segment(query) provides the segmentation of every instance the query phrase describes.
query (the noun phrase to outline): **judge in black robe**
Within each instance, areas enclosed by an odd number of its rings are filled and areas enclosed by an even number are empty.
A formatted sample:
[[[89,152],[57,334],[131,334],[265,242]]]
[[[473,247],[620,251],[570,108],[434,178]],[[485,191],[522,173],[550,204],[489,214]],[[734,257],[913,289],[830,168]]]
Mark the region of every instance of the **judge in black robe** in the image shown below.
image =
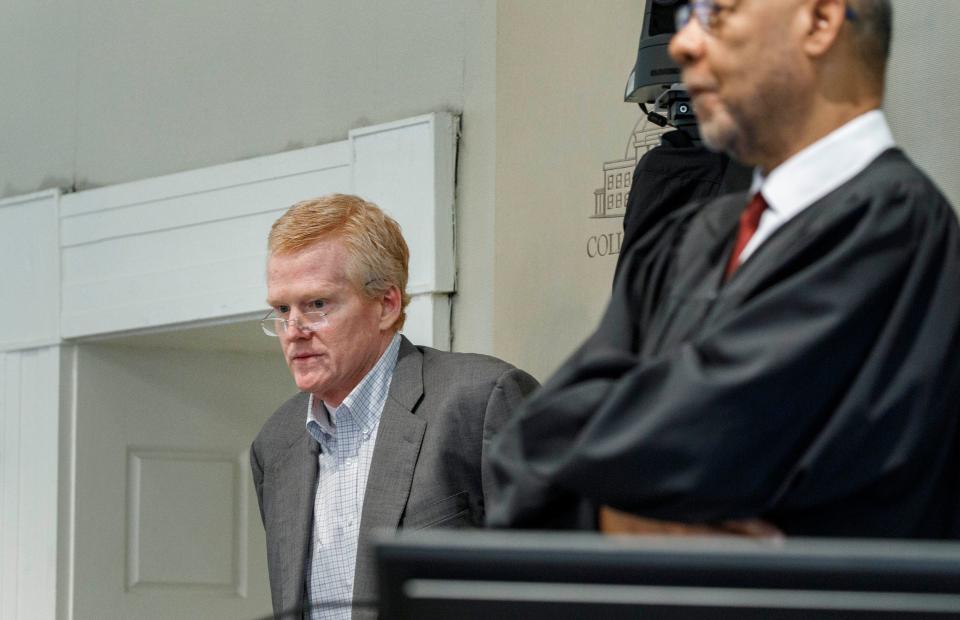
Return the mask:
[[[958,427],[960,408],[960,230],[953,210],[933,184],[895,147],[880,111],[893,20],[890,0],[818,1],[766,0],[682,8],[669,53],[680,64],[705,143],[761,171],[761,191],[773,210],[762,211],[753,246],[734,253],[734,241],[750,236],[761,201],[732,195],[678,209],[651,226],[623,258],[610,303],[598,329],[504,430],[491,450],[498,492],[486,510],[494,526],[563,527],[575,523],[578,507],[605,505],[648,518],[703,524],[759,519],[790,535],[949,538],[960,536],[960,473]]]
[[[501,492],[487,513],[492,526],[550,528],[576,525],[583,500],[658,519],[705,523],[759,517],[790,535],[948,538],[960,536],[960,435],[960,234],[952,208],[932,183],[896,149],[888,150],[857,176],[788,221],[725,283],[723,272],[746,196],[737,194],[680,209],[654,227],[630,250],[616,279],[612,299],[598,329],[527,404],[500,437],[492,455]]]

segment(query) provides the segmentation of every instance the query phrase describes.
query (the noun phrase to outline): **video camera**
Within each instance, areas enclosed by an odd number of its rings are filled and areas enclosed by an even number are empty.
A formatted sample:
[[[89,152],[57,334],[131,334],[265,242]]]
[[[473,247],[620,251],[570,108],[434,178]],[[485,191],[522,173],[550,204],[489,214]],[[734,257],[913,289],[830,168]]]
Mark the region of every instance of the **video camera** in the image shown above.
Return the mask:
[[[670,125],[684,131],[694,140],[699,140],[699,133],[689,96],[681,81],[681,70],[668,54],[670,40],[675,32],[675,12],[679,6],[687,4],[687,0],[646,0],[643,24],[635,66],[628,79],[624,97],[625,101],[638,103],[650,121],[660,126]]]

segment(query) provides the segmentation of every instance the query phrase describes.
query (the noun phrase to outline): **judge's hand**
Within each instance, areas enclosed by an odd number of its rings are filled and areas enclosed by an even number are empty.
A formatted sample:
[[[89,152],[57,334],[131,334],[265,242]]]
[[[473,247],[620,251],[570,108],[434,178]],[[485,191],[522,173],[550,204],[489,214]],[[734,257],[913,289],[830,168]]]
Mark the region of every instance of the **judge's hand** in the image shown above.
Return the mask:
[[[759,519],[748,519],[729,521],[716,524],[691,524],[658,520],[642,517],[614,509],[607,506],[602,506],[599,515],[600,531],[607,534],[690,536],[741,536],[770,539],[784,539],[784,534],[773,525]]]

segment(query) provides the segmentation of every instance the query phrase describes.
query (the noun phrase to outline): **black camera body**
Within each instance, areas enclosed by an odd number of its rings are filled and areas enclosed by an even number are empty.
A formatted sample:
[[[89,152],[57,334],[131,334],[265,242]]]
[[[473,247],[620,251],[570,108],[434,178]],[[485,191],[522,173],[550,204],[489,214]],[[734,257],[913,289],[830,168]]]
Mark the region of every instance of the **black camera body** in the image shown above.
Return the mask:
[[[684,131],[694,140],[699,140],[699,133],[689,96],[681,81],[681,69],[669,56],[668,49],[671,38],[676,33],[675,14],[678,7],[687,4],[688,0],[645,0],[644,18],[636,61],[625,90],[624,101],[638,103],[647,114],[650,121],[661,126],[670,125]]]
[[[644,18],[636,61],[625,90],[625,101],[641,104],[654,104],[659,96],[681,81],[680,69],[668,54],[668,47],[675,30],[675,12],[678,7],[687,3],[687,0],[645,0]]]
[[[666,113],[665,115],[670,125],[678,128],[682,128],[692,125],[696,125],[696,119],[690,98],[685,87],[681,85],[675,85],[668,90],[663,92],[656,103],[657,110],[664,109]]]

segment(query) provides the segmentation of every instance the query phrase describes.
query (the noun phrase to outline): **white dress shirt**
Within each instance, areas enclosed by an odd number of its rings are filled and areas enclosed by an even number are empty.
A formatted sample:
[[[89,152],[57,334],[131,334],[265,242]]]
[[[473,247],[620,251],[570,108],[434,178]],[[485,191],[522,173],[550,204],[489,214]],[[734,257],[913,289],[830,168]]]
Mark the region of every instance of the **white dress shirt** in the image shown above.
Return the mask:
[[[396,333],[392,341],[375,365],[338,407],[332,410],[311,395],[308,404],[306,429],[321,448],[318,458],[318,482],[315,497],[311,546],[307,561],[306,580],[307,605],[316,605],[305,617],[315,620],[350,620],[359,528],[364,496],[380,419],[387,397],[402,338]]]
[[[884,115],[881,110],[873,110],[855,118],[790,158],[764,177],[759,170],[755,170],[750,195],[761,192],[768,206],[763,212],[757,230],[739,256],[742,265],[775,231],[804,210],[860,173],[883,152],[896,145]]]

